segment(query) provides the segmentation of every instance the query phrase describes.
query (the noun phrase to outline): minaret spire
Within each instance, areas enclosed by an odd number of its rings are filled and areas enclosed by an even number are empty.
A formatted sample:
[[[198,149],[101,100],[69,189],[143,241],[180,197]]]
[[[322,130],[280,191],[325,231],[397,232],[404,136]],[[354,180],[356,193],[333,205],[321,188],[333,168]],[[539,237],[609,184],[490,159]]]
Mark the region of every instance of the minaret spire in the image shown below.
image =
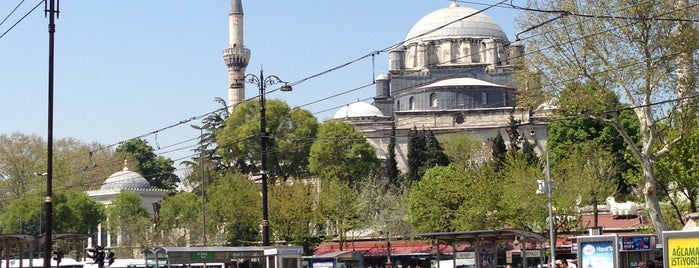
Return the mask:
[[[249,62],[250,54],[250,50],[245,48],[243,40],[243,13],[242,0],[232,0],[229,15],[229,40],[228,47],[223,52],[224,61],[228,69],[228,83],[229,89],[228,108],[229,112],[233,111],[234,107],[245,99],[245,84],[244,82],[245,70]]]

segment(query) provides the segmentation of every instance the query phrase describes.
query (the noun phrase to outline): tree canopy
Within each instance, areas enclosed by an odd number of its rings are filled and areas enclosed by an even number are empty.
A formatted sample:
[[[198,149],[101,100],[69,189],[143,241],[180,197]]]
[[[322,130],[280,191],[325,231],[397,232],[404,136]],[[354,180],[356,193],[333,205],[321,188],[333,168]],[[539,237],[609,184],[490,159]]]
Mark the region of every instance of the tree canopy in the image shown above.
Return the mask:
[[[309,111],[297,108],[291,109],[285,102],[278,100],[266,100],[266,123],[268,139],[267,150],[268,169],[270,182],[274,183],[277,179],[286,180],[293,177],[301,177],[308,173],[308,157],[310,148],[318,127],[317,119]],[[238,105],[231,115],[226,120],[225,127],[215,135],[218,146],[217,153],[228,163],[234,163],[236,169],[244,174],[259,173],[260,167],[260,120],[259,103],[255,101],[247,101]]]
[[[148,144],[148,142],[140,138],[139,138],[126,141],[114,150],[118,153],[124,153],[132,157],[138,161],[138,166],[141,173],[144,177],[153,187],[157,188],[170,190],[175,189],[180,180],[178,176],[174,172],[175,170],[174,163],[171,159],[156,155],[154,152],[154,148]]]
[[[522,28],[528,29],[527,38],[522,39],[529,48],[535,47],[540,49],[526,55],[526,67],[523,72],[524,84],[542,86],[531,90],[539,89],[553,97],[560,96],[560,90],[572,85],[595,85],[615,93],[619,98],[630,103],[629,108],[639,120],[639,143],[624,129],[623,121],[619,115],[620,107],[609,108],[607,94],[577,95],[580,106],[589,105],[590,109],[578,111],[574,115],[588,117],[613,127],[620,134],[640,168],[643,180],[637,186],[643,194],[648,212],[658,237],[668,229],[661,212],[656,189],[657,182],[652,163],[664,156],[680,140],[671,138],[658,124],[664,120],[674,118],[682,112],[694,110],[683,99],[696,93],[696,83],[692,55],[697,49],[697,29],[684,20],[691,14],[697,14],[699,6],[688,6],[688,1],[651,1],[639,2],[630,0],[614,1],[586,0],[573,2],[560,0],[536,0],[528,2],[531,8],[538,10],[562,10],[564,13],[550,13],[547,17],[537,12],[523,13]],[[589,17],[576,14],[605,14],[605,16]],[[538,70],[534,76],[530,76],[532,70]],[[677,98],[676,102],[661,102]]]
[[[367,141],[361,133],[354,130],[354,126],[346,122],[338,121],[328,121],[320,125],[317,136],[317,140],[313,143],[310,153],[310,171],[319,178],[323,180],[337,179],[347,183],[357,190],[357,183],[361,180],[367,177],[378,168],[379,162],[376,156],[376,151]]]

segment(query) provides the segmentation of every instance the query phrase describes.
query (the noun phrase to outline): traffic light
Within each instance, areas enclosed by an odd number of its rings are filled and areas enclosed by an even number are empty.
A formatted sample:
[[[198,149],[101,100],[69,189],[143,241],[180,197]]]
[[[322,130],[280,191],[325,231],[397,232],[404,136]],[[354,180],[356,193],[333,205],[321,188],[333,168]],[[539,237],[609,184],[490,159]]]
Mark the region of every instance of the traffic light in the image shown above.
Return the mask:
[[[60,265],[60,261],[61,262],[64,255],[60,248],[53,250],[52,254],[53,256],[53,260],[56,260],[57,264]]]
[[[108,265],[110,266],[114,263],[115,259],[115,253],[113,251],[109,250],[107,253]]]

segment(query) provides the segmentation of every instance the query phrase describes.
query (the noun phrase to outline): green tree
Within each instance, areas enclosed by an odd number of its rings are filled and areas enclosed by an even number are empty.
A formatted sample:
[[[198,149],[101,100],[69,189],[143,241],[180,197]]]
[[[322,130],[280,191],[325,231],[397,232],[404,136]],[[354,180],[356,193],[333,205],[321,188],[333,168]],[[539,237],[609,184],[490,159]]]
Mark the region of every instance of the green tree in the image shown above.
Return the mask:
[[[490,149],[491,154],[490,159],[495,167],[495,171],[497,171],[503,167],[506,159],[507,153],[507,149],[503,138],[499,130],[495,137],[489,138],[486,141],[486,143]]]
[[[409,221],[415,227],[415,231],[423,233],[432,232],[446,232],[459,230],[459,220],[464,219],[464,215],[459,214],[462,205],[466,204],[471,205],[467,196],[470,193],[476,193],[470,190],[472,182],[470,179],[476,174],[471,170],[464,170],[453,165],[445,167],[439,166],[428,170],[420,181],[416,182],[409,191],[406,201]]]
[[[148,142],[141,138],[137,138],[126,142],[117,147],[116,152],[126,154],[137,160],[140,172],[153,187],[170,190],[174,189],[180,181],[179,177],[174,172],[175,170],[174,163],[171,159],[156,155],[152,146],[148,145]]]
[[[354,188],[349,185],[349,182],[331,177],[331,178],[322,180],[321,183],[318,207],[318,211],[324,224],[326,233],[339,241],[340,250],[344,250],[347,241],[346,232],[362,226],[358,209],[358,195]]]
[[[678,113],[663,113],[668,108],[652,104],[656,101],[676,97],[683,98],[693,95],[696,89],[695,75],[691,55],[697,50],[697,29],[684,19],[697,12],[697,6],[688,6],[688,1],[647,1],[641,3],[629,0],[615,1],[586,0],[575,2],[557,0],[551,1],[529,1],[530,7],[539,10],[564,10],[568,12],[556,19],[535,12],[523,13],[522,28],[529,29],[531,38],[525,38],[525,46],[550,48],[527,54],[527,65],[524,70],[540,70],[540,76],[550,79],[542,84],[543,90],[555,95],[568,84],[583,83],[596,85],[615,92],[630,105],[640,124],[639,132],[640,142],[636,143],[632,135],[625,130],[616,108],[603,110],[594,109],[588,113],[579,114],[614,127],[623,138],[633,157],[639,164],[643,180],[637,186],[642,189],[647,211],[653,224],[657,237],[669,229],[662,215],[656,189],[657,185],[654,162],[666,155],[679,139],[667,136],[667,132],[659,127],[658,123],[666,118],[673,119]],[[593,95],[578,95],[578,103],[588,105],[602,103]],[[668,104],[672,111],[695,110],[685,105],[685,100]],[[605,18],[593,18],[569,14],[611,14]],[[625,44],[622,46],[610,46],[610,44]]]
[[[306,183],[299,179],[289,183],[276,184],[269,187],[269,210],[274,212],[269,216],[271,233],[279,240],[292,244],[304,246],[304,251],[312,254],[312,250],[318,245],[321,240],[313,235],[314,228],[318,223],[314,210],[317,196],[314,186]]]
[[[499,185],[503,185],[499,201],[499,207],[500,215],[504,222],[503,226],[508,226],[512,228],[531,230],[544,233],[548,228],[547,221],[548,216],[547,199],[545,195],[536,195],[537,185],[537,180],[545,179],[545,174],[539,166],[538,162],[530,162],[527,156],[522,152],[515,152],[507,155],[505,162],[498,176],[502,181]]]
[[[449,159],[442,146],[434,134],[431,130],[422,130],[418,131],[415,127],[409,132],[408,143],[408,174],[407,176],[410,183],[420,180],[426,170],[436,166],[445,166],[449,164]]]
[[[27,135],[18,133],[0,135],[0,197],[7,200],[19,198],[28,193],[45,192],[47,175],[46,155],[47,151],[45,139],[37,135]],[[86,144],[71,138],[57,139],[54,143],[54,155],[52,181],[53,188],[68,188],[76,190],[86,190],[98,186],[102,181],[98,181],[94,178],[105,178],[115,170],[109,160],[112,156],[112,152],[108,150],[98,150],[105,147],[96,143]],[[0,203],[0,209],[4,205]]]
[[[425,161],[426,141],[424,135],[418,131],[416,127],[413,127],[408,134],[408,146],[407,161],[408,171],[406,175],[409,184],[419,181],[422,176],[420,172],[420,167]]]
[[[56,190],[52,196],[54,205],[53,222],[53,227],[52,231],[55,233],[89,233],[93,230],[97,229],[98,224],[104,219],[104,215],[102,205],[91,199],[83,192],[76,191]],[[9,202],[0,214],[0,224],[3,233],[17,233],[38,235],[43,232],[45,216],[44,217],[43,201],[45,197],[43,194],[36,193],[24,195],[18,199],[14,199]]]
[[[367,142],[362,133],[355,131],[354,126],[346,122],[338,121],[327,121],[320,125],[318,132],[317,139],[311,147],[310,156],[310,171],[322,180],[338,179],[349,184],[356,189],[359,181],[377,170],[379,163],[375,149]]]
[[[561,216],[571,216],[578,215],[578,207],[589,205],[593,208],[594,219],[592,227],[598,227],[598,204],[605,202],[606,198],[617,194],[616,172],[613,154],[593,142],[589,142],[580,146],[578,150],[560,161],[552,172],[552,178],[555,190],[553,196],[555,200],[557,214]],[[579,222],[566,220],[573,217],[560,217],[556,229],[561,230],[573,230],[579,226]]]
[[[449,165],[449,159],[443,148],[441,144],[437,139],[433,131],[429,130],[430,131],[424,131],[425,135],[426,149],[426,161],[422,165],[422,169],[428,169],[437,166],[445,166]]]
[[[523,137],[520,134],[518,128],[519,130],[519,125],[521,124],[521,120],[515,120],[513,112],[510,112],[510,114],[508,120],[508,125],[506,129],[506,132],[508,136],[510,142],[509,143],[510,146],[509,151],[511,152],[515,152],[520,150],[519,143]]]
[[[157,220],[157,227],[164,235],[162,244],[177,246],[185,246],[191,244],[196,244],[200,241],[199,236],[195,235],[201,227],[201,199],[197,194],[186,192],[176,192],[178,193],[166,195],[161,204]],[[187,230],[188,233],[182,232],[180,230]]]
[[[695,157],[688,157],[699,155],[699,131],[695,128],[688,131],[684,139],[671,149],[667,157],[663,158],[655,164],[659,182],[669,187],[662,188],[669,197],[676,217],[683,225],[684,212],[697,213],[697,202],[699,198],[699,176],[695,170],[699,170],[699,160]]]
[[[395,125],[393,125],[391,131],[391,135],[389,139],[389,143],[387,147],[387,157],[385,165],[385,169],[386,177],[388,180],[389,184],[394,185],[399,185],[403,182],[399,181],[400,171],[398,168],[397,164],[395,148],[396,142],[396,132]]]
[[[358,210],[361,217],[360,222],[375,231],[379,232],[380,236],[386,239],[386,248],[391,248],[390,244],[393,237],[401,236],[405,236],[411,233],[412,229],[407,217],[407,207],[403,201],[404,197],[404,189],[397,186],[389,181],[379,177],[375,177],[362,181],[359,194],[358,205]],[[389,249],[387,253],[389,259],[391,258]]]
[[[620,194],[626,195],[632,192],[631,182],[624,179],[623,175],[637,172],[637,168],[626,159],[629,152],[623,138],[615,128],[593,119],[585,117],[570,117],[551,122],[547,142],[547,149],[550,153],[551,162],[554,167],[562,159],[574,152],[579,152],[592,143],[597,144],[606,150],[610,151],[614,156],[616,180],[618,184],[618,189]],[[596,110],[607,110],[624,106],[619,103],[618,97],[611,91],[592,85],[574,85],[561,92],[559,100],[561,112],[575,114],[590,113]],[[622,127],[632,138],[633,142],[638,142],[638,121],[631,111],[625,110],[619,112],[619,119]],[[580,97],[591,98],[590,102],[580,103]]]
[[[291,110],[286,103],[279,100],[266,100],[266,123],[268,139],[267,154],[269,178],[270,183],[274,183],[278,178],[284,180],[294,177],[305,177],[308,172],[308,157],[312,141],[315,136],[318,126],[317,120],[309,111],[297,108]],[[242,174],[259,173],[260,167],[260,122],[259,103],[255,101],[246,101],[236,106],[233,112],[226,120],[224,129],[216,133],[216,140],[218,144],[217,153],[222,156],[224,162],[233,164]]]
[[[449,157],[450,163],[464,168],[472,166],[483,160],[483,157],[481,157],[483,144],[479,142],[471,140],[467,135],[455,134],[448,134],[441,137],[444,145],[444,151],[447,155]]]
[[[229,174],[224,177],[220,178],[207,188],[207,202],[206,206],[207,216],[207,225],[212,226],[214,230],[224,230],[224,237],[215,237],[216,234],[212,234],[211,241],[225,241],[225,245],[235,246],[252,245],[257,244],[257,241],[262,241],[259,235],[261,216],[261,200],[259,191],[255,183],[240,175],[233,175]]]
[[[141,197],[137,193],[130,191],[123,191],[116,195],[110,204],[106,209],[107,219],[106,225],[107,229],[113,236],[117,238],[117,245],[128,247],[144,248],[150,244],[151,220],[149,213],[143,206]]]

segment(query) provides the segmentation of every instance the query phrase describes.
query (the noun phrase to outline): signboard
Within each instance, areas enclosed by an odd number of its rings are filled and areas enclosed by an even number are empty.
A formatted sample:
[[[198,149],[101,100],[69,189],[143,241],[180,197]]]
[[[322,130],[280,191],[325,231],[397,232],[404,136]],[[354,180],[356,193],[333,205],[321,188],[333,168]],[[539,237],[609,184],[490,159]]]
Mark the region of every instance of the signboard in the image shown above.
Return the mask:
[[[456,252],[456,259],[470,259],[475,258],[475,252]]]
[[[620,248],[619,246],[620,251],[647,251],[651,250],[651,236],[623,236],[619,237],[620,243]]]
[[[579,254],[578,255],[578,267],[583,268],[614,268],[618,267],[618,254],[617,245],[618,237],[615,235],[605,235],[601,236],[593,236],[577,237]]]
[[[699,231],[670,231],[666,232],[663,232],[664,267],[671,268],[699,268]]]
[[[192,252],[191,255],[191,259],[194,260],[210,260],[214,259],[214,253],[212,252]]]
[[[312,268],[332,268],[334,267],[334,263],[331,261],[327,261],[323,262],[313,262],[312,264]]]

